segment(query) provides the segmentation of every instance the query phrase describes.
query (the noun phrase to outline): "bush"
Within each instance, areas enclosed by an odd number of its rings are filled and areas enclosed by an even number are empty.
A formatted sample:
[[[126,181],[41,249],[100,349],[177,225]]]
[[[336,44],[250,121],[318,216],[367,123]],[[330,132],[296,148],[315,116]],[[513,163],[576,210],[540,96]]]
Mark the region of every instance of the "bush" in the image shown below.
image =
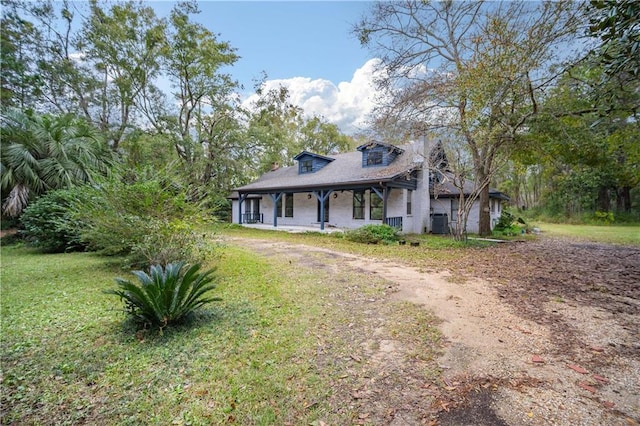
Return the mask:
[[[522,228],[515,223],[516,221],[514,215],[505,210],[503,210],[497,224],[494,226],[493,233],[494,236],[511,236],[520,235],[522,232]],[[518,222],[525,224],[523,219],[519,218]]]
[[[135,283],[122,278],[115,278],[120,289],[104,291],[105,293],[119,296],[125,304],[125,310],[135,321],[145,325],[149,324],[163,328],[170,324],[178,322],[198,308],[208,303],[222,299],[205,297],[206,293],[214,289],[212,273],[213,269],[200,273],[201,264],[195,264],[182,273],[185,262],[169,263],[164,269],[161,265],[152,266],[148,274],[143,271],[133,271],[139,283]]]
[[[615,220],[614,213],[610,211],[595,211],[593,215],[593,219],[592,219],[595,223],[608,225],[614,222]]]
[[[144,268],[156,264],[164,265],[181,260],[196,263],[202,261],[210,251],[209,246],[201,233],[196,232],[196,226],[210,215],[201,210],[198,205],[188,202],[187,189],[161,173],[154,176],[146,176],[139,178],[130,176],[125,180],[112,179],[93,189],[90,202],[78,207],[77,217],[86,224],[82,232],[82,240],[88,244],[89,249],[98,251],[106,255],[124,255],[127,265]]]
[[[77,250],[82,250],[87,246],[81,240],[81,234],[82,226],[74,216],[73,211],[75,205],[87,202],[86,188],[78,187],[77,188],[52,191],[39,198],[28,206],[24,211],[20,219],[24,228],[23,232],[27,243],[47,252],[63,252]]]
[[[381,242],[387,244],[391,244],[398,241],[400,239],[400,235],[397,229],[386,224],[376,225],[373,224],[369,225],[365,225],[357,229],[345,232],[345,238],[351,241],[356,242],[370,244],[377,244]]]

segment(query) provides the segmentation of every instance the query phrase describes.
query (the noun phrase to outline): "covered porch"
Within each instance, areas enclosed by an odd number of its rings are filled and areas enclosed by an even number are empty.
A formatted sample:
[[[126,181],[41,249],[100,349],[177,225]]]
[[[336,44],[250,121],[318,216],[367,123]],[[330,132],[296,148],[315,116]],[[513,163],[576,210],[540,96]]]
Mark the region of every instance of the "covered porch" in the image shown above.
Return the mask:
[[[312,187],[306,186],[294,186],[275,188],[257,188],[237,191],[238,208],[233,212],[236,216],[234,222],[241,224],[265,225],[273,229],[283,225],[307,228],[316,231],[325,231],[329,222],[329,214],[343,216],[339,222],[344,223],[344,228],[353,228],[368,223],[385,223],[402,230],[403,224],[403,216],[398,208],[390,212],[390,199],[394,195],[403,202],[402,189],[416,190],[416,180],[415,171],[406,175],[385,181],[348,183]],[[359,222],[353,223],[356,215],[354,197],[364,197],[365,192],[369,194],[376,194],[381,202],[381,206],[375,206],[380,217],[375,219],[365,218],[363,211]],[[268,204],[268,208],[261,210],[255,210],[255,201],[245,207],[246,201],[263,196],[267,202],[260,205]],[[285,223],[281,224],[283,217],[283,205],[286,212],[292,215],[284,218]],[[294,214],[294,198],[297,202]],[[362,200],[362,209],[364,209],[364,200]],[[332,209],[332,205],[340,206]]]

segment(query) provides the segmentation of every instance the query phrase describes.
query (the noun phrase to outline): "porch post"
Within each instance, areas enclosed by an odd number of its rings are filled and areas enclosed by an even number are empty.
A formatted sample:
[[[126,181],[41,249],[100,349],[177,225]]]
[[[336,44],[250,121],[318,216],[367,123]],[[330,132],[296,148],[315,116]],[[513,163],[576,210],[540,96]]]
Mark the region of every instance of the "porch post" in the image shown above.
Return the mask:
[[[391,188],[384,186],[383,189],[383,198],[382,196],[383,202],[383,216],[382,223],[385,224],[386,222],[388,210],[387,212],[387,204]]]
[[[277,192],[279,193],[271,193],[269,194],[271,197],[273,201],[273,221],[274,227],[277,227],[277,203],[281,198],[283,193],[281,192]]]
[[[324,208],[325,202],[329,196],[333,191],[331,190],[326,191],[322,190],[321,190],[319,194],[317,191],[313,191],[313,193],[317,199],[320,203],[320,230],[324,230]]]
[[[240,194],[239,192],[238,216],[239,221],[238,224],[242,224],[242,207],[243,203],[246,199],[248,195],[249,194]]]
[[[383,202],[382,221],[383,225],[385,223],[387,215],[387,208],[386,203],[387,205],[388,194],[385,187],[382,187],[382,192],[378,189],[375,187],[371,187],[372,190],[381,198]]]

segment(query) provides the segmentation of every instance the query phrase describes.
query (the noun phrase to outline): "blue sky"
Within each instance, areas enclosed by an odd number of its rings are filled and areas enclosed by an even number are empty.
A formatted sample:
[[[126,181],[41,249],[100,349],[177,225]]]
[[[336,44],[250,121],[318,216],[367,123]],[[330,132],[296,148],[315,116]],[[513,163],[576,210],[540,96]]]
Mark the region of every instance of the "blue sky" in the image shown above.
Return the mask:
[[[247,106],[257,99],[254,91],[255,81],[261,80],[263,70],[267,77],[266,90],[284,85],[289,91],[291,102],[301,107],[308,117],[316,115],[336,125],[346,134],[355,134],[368,128],[369,114],[374,106],[375,89],[372,83],[375,72],[375,61],[367,50],[363,48],[351,33],[352,28],[372,6],[371,1],[204,1],[198,2],[201,13],[193,18],[216,34],[219,40],[228,42],[241,58],[231,67],[225,70],[244,87],[240,94]],[[167,16],[174,5],[175,1],[149,1],[159,16]]]
[[[287,79],[295,77],[307,77],[313,79],[327,79],[335,84],[351,80],[354,72],[365,64],[371,56],[350,33],[351,28],[367,10],[371,3],[363,1],[290,1],[286,2],[264,1],[199,1],[201,12],[195,19],[214,33],[220,34],[219,39],[231,43],[241,58],[229,71],[248,91],[253,88],[253,79],[261,78],[261,71],[266,72],[268,79]],[[168,13],[173,6],[174,2],[150,2],[160,15]]]

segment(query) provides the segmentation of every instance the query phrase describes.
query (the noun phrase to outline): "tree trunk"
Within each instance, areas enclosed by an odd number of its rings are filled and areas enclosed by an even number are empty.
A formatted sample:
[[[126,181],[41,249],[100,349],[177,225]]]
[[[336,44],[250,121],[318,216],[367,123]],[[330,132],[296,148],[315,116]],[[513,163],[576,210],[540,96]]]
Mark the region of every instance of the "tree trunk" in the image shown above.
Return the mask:
[[[617,188],[617,198],[616,203],[617,207],[617,211],[624,212],[629,212],[631,209],[631,196],[630,192],[631,188],[627,186]]]
[[[598,194],[597,206],[596,209],[600,211],[606,212],[610,211],[610,202],[609,189],[606,187],[601,187]]]
[[[489,185],[486,185],[481,191],[479,197],[479,236],[491,236],[490,215],[490,208],[489,189]],[[482,183],[482,178],[478,180]]]

